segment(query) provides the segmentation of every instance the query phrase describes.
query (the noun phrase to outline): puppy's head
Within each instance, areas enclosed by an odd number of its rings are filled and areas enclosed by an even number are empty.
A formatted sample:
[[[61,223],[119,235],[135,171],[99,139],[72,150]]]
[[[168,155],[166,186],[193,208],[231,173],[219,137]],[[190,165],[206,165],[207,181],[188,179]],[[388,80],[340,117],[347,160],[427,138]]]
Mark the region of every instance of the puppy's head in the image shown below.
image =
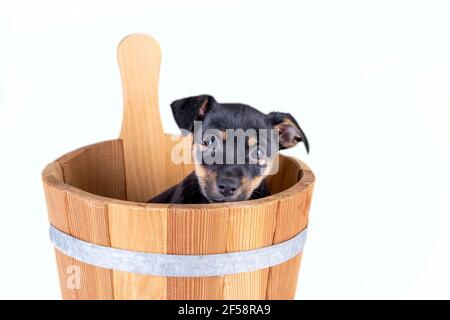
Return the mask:
[[[193,134],[195,169],[203,195],[211,202],[240,201],[249,199],[267,175],[271,173],[274,160],[278,150],[292,147],[303,141],[309,153],[309,146],[307,138],[296,121],[290,114],[275,112],[265,114],[247,105],[239,104],[220,104],[212,96],[200,95],[174,101],[171,105],[175,120],[185,134]]]

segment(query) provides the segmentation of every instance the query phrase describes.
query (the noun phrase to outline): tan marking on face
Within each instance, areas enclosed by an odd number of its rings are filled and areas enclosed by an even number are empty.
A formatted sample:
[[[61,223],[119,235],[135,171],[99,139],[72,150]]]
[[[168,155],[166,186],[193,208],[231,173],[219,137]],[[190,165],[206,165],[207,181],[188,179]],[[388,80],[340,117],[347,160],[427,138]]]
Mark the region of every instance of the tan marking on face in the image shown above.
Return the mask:
[[[272,161],[268,161],[266,166],[263,171],[262,174],[251,179],[245,176],[241,179],[241,185],[242,191],[247,199],[251,196],[255,189],[259,187],[263,180],[268,176],[272,169]]]
[[[257,137],[253,135],[250,135],[248,139],[248,145],[249,147],[253,147],[257,145]]]
[[[217,173],[212,171],[208,169],[204,166],[200,164],[196,163],[195,166],[195,173],[198,178],[200,187],[204,195],[205,193],[208,185],[213,184],[217,183],[216,182]]]
[[[251,179],[247,178],[249,177],[244,176],[241,180],[241,191],[244,195],[247,200],[251,195],[253,191],[253,189],[251,189]]]
[[[195,172],[197,176],[198,177],[204,179],[207,175],[206,169],[204,168],[205,167],[199,164],[196,164],[195,167]]]
[[[245,189],[247,189],[249,187],[250,183],[250,179],[246,176],[245,176],[241,178],[241,186]]]
[[[241,180],[241,186],[242,192],[247,200],[250,197],[254,191],[260,184],[264,178],[264,176],[257,176],[253,178],[243,177]]]
[[[270,159],[268,158],[265,162],[266,168],[265,166],[263,173],[262,171],[262,176],[266,177],[267,176],[271,173],[273,164],[273,160],[271,157]]]
[[[267,176],[269,173],[272,167],[273,163],[273,158],[271,157],[266,156],[262,159],[258,159],[257,163],[262,166],[265,166],[264,170],[262,174],[262,175]]]
[[[204,168],[206,174],[205,176],[207,180],[208,178],[208,181],[213,182],[215,183],[217,175],[217,173],[211,170],[206,169]]]
[[[225,130],[220,130],[220,131],[222,135],[222,140],[225,141],[227,140],[228,134],[227,136],[227,131]]]

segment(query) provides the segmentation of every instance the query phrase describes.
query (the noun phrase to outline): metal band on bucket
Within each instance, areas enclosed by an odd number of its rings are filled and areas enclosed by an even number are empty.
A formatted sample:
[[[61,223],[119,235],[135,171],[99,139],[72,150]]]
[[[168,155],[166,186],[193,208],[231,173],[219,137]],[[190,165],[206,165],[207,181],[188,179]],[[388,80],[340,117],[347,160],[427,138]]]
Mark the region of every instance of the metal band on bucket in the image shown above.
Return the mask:
[[[64,254],[83,262],[104,268],[140,274],[173,277],[194,277],[217,276],[254,271],[277,265],[289,260],[302,252],[307,233],[307,228],[291,239],[281,243],[257,249],[229,253],[200,255],[178,255],[140,252],[120,249],[98,245],[75,238],[50,225],[50,238],[55,247]]]

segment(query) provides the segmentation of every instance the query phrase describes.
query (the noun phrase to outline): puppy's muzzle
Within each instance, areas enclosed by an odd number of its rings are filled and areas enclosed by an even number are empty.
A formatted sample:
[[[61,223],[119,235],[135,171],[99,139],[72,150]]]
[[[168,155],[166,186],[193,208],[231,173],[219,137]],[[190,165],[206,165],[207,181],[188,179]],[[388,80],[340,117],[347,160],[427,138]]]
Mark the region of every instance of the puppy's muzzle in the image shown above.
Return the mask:
[[[225,197],[229,197],[234,195],[237,191],[239,188],[241,183],[239,179],[235,177],[219,177],[217,181],[217,187],[219,191],[220,194]]]

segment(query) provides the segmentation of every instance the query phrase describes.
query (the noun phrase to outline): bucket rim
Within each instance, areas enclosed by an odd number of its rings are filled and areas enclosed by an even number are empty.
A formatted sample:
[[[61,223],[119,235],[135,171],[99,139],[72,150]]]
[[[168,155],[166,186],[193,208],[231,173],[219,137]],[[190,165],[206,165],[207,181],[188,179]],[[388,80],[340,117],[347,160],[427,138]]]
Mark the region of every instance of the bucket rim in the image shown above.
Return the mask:
[[[79,196],[89,198],[90,201],[97,201],[103,203],[108,203],[130,207],[145,209],[151,209],[174,208],[182,210],[202,210],[224,208],[238,208],[268,204],[278,201],[303,192],[312,187],[315,181],[315,175],[307,164],[300,160],[294,157],[285,155],[280,153],[280,157],[288,159],[294,163],[299,168],[301,177],[295,184],[282,191],[263,198],[234,202],[213,203],[205,204],[169,204],[148,203],[125,200],[117,199],[95,194],[66,183],[54,175],[52,168],[60,165],[59,162],[67,159],[70,155],[74,155],[87,148],[94,147],[106,143],[116,141],[122,139],[113,139],[99,142],[81,147],[74,150],[63,155],[47,165],[42,172],[42,178],[45,184],[50,184],[54,187]]]

